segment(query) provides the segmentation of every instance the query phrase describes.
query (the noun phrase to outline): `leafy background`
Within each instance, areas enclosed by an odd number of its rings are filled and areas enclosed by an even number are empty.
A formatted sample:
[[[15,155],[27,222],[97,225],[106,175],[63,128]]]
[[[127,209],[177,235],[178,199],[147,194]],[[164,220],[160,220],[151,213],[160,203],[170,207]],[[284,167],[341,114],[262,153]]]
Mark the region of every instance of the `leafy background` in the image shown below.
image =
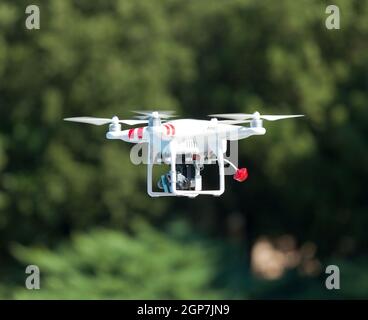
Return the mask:
[[[44,1],[2,0],[0,4],[0,297],[7,299],[57,298],[101,299],[226,298],[368,298],[367,180],[368,176],[368,1],[335,0],[341,11],[341,30],[326,30],[325,23],[327,2],[318,0],[241,0],[159,1],[137,0],[54,0]],[[64,123],[63,117],[83,115],[131,117],[130,109],[174,109],[180,116],[203,118],[208,114],[226,112],[303,113],[307,118],[267,124],[268,135],[239,142],[240,163],[249,169],[250,179],[239,185],[228,176],[225,193],[221,198],[201,197],[194,199],[150,199],[145,192],[145,167],[132,165],[129,158],[129,145],[116,141],[105,141],[105,129]],[[25,290],[25,267],[30,264],[39,265],[41,272],[41,291]],[[40,5],[42,29],[30,31],[25,28],[25,7],[30,4]],[[330,264],[339,265],[341,275],[341,290],[325,289],[325,267]]]

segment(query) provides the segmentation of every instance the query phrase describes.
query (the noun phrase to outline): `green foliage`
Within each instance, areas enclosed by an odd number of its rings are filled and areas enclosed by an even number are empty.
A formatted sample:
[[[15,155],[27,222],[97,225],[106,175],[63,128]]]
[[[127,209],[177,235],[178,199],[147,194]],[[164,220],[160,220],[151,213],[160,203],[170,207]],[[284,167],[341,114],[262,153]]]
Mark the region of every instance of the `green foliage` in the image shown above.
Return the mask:
[[[138,217],[149,224],[165,226],[167,220],[185,218],[197,233],[221,237],[222,242],[236,238],[244,253],[259,235],[292,234],[299,242],[312,241],[317,245],[319,258],[326,262],[338,255],[343,261],[352,256],[351,268],[361,273],[366,264],[368,238],[365,227],[368,222],[366,189],[368,153],[368,96],[367,85],[368,63],[368,2],[359,0],[335,0],[341,11],[341,30],[325,29],[325,9],[329,2],[317,0],[200,0],[176,0],[158,1],[136,0],[64,0],[34,1],[41,9],[41,29],[30,31],[24,27],[26,1],[2,0],[0,4],[0,258],[1,296],[18,276],[19,259],[31,261],[30,252],[37,254],[47,267],[47,258],[63,260],[64,249],[70,259],[65,262],[71,269],[79,267],[75,260],[80,242],[92,242],[97,248],[110,245],[111,268],[115,268],[130,250],[126,246],[139,247],[147,256],[135,257],[143,271],[151,266],[150,244],[128,237],[134,218]],[[192,201],[180,199],[150,199],[145,192],[145,167],[132,165],[129,158],[129,146],[118,141],[105,141],[104,129],[65,123],[61,118],[81,115],[130,117],[130,109],[175,109],[182,116],[199,117],[212,113],[231,112],[304,113],[306,118],[266,124],[268,135],[239,142],[240,165],[248,167],[251,179],[242,185],[227,181],[227,192],[219,199],[201,197]],[[122,285],[112,283],[113,292],[104,289],[102,280],[77,272],[74,290],[87,297],[87,291],[77,291],[79,280],[97,297],[128,296],[137,298],[144,293],[137,289],[126,291],[135,278],[130,274]],[[197,295],[200,288],[209,286],[209,275],[198,273],[198,288],[182,279],[174,279],[183,285],[181,292],[163,292],[153,283],[146,295],[160,297]],[[206,271],[220,273],[224,281],[239,284],[250,277],[245,260],[238,260],[239,273],[229,267],[226,275],[221,273],[223,266],[208,265]],[[61,285],[56,264],[50,270],[50,294],[66,297],[73,293],[65,287],[59,291],[54,288]],[[11,245],[55,247],[61,242],[66,243],[55,252],[21,249],[15,261],[9,257]],[[245,289],[229,284],[230,297],[268,296],[265,290],[254,296]],[[235,236],[228,224],[234,212],[240,215],[244,222]],[[176,257],[180,244],[165,244],[161,255]],[[91,252],[88,267],[105,265],[99,255]],[[363,296],[364,292],[355,287],[348,296]],[[99,226],[107,228],[84,235],[85,231]],[[228,252],[217,252],[217,257],[225,262]],[[284,280],[298,283],[300,276]],[[70,234],[80,234],[69,243]],[[170,241],[162,234],[160,242]],[[115,238],[122,248],[110,242]],[[316,287],[310,286],[312,294],[317,292]],[[93,283],[102,290],[93,291]],[[109,274],[107,281],[116,279]],[[147,283],[156,279],[148,276]]]
[[[99,229],[83,234],[74,235],[71,241],[62,244],[56,249],[15,247],[14,251],[18,259],[26,265],[32,263],[37,264],[41,271],[42,289],[30,291],[25,288],[20,288],[15,291],[15,298],[22,299],[180,299],[221,298],[220,292],[211,288],[214,275],[214,256],[212,250],[200,243],[186,243],[165,234],[159,233],[150,228],[140,226],[134,236],[104,229]]]

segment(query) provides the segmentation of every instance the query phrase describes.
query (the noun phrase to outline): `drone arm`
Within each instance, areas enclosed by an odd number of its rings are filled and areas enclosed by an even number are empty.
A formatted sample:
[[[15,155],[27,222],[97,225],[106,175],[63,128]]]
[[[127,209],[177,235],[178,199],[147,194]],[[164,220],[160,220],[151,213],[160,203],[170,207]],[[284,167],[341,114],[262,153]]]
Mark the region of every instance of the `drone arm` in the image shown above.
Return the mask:
[[[115,131],[110,131],[106,133],[106,138],[112,140],[116,139],[120,139],[123,140],[123,136],[122,132],[124,131],[119,131],[113,132]]]
[[[201,194],[203,195],[207,194],[208,195],[219,196],[224,193],[225,189],[225,178],[224,157],[224,152],[222,148],[222,143],[217,144],[217,159],[219,170],[219,189],[215,190],[176,190],[176,157],[177,151],[173,142],[171,148],[171,190],[172,194],[181,196],[185,196],[194,197]]]
[[[237,132],[228,134],[227,137],[227,139],[231,141],[234,140],[239,140],[247,138],[254,135],[263,135],[266,133],[266,129],[262,127],[256,127],[252,128],[246,127],[240,127]]]
[[[140,134],[139,134],[134,130],[138,128],[132,128],[132,129],[120,131],[111,131],[107,132],[106,137],[107,139],[114,140],[122,140],[126,142],[133,143],[142,143],[147,142],[147,135],[142,133],[144,132],[142,130]]]
[[[174,141],[172,141],[170,145],[171,155],[171,173],[170,171],[171,179],[171,189],[172,193],[176,194],[177,193],[176,186],[177,179],[176,178],[176,155],[177,157],[176,145]]]

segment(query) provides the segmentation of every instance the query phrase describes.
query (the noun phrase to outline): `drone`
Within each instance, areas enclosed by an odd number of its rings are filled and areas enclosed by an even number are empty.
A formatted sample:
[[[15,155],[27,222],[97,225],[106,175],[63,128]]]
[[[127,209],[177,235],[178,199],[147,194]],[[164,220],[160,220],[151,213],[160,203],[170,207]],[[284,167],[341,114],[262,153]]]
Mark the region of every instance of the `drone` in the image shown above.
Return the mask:
[[[132,111],[137,114],[134,119],[121,120],[116,116],[109,118],[81,117],[66,118],[63,120],[68,121],[91,124],[100,126],[109,124],[109,129],[106,135],[106,139],[116,139],[135,144],[146,144],[147,150],[145,157],[145,164],[147,164],[147,192],[150,197],[179,196],[193,198],[199,195],[206,195],[221,196],[225,190],[225,167],[231,167],[235,172],[232,177],[237,181],[242,182],[248,178],[248,172],[246,168],[239,168],[226,157],[228,141],[235,141],[247,138],[254,135],[263,135],[267,132],[263,125],[263,120],[272,121],[305,116],[303,115],[262,115],[257,111],[251,114],[237,113],[209,115],[210,120],[188,119],[171,119],[176,117],[173,111]],[[218,164],[219,184],[218,189],[202,190],[202,173],[204,166],[210,164]],[[153,183],[153,165],[169,164],[170,170],[158,179],[155,189]],[[133,127],[122,131],[122,124]]]

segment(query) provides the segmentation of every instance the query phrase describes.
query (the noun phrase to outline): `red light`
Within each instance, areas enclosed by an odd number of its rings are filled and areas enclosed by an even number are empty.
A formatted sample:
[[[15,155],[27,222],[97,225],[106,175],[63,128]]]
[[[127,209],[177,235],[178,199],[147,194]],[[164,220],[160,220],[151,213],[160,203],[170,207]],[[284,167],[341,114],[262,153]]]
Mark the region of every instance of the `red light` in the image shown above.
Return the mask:
[[[248,172],[246,168],[239,168],[234,175],[233,178],[238,181],[241,182],[245,181],[248,177]]]

